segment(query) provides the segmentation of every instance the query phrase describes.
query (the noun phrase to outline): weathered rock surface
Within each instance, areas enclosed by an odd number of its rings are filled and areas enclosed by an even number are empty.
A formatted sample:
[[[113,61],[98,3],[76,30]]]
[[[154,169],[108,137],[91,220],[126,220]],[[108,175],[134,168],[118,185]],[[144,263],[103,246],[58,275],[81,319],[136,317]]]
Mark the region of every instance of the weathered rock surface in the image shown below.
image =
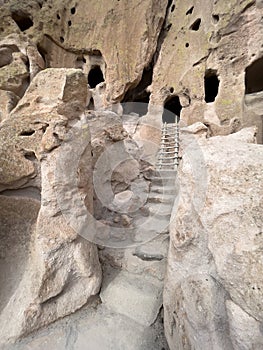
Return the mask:
[[[0,41],[0,51],[1,55],[0,68],[0,88],[4,90],[11,91],[20,97],[22,97],[30,82],[39,71],[45,68],[45,63],[36,46],[30,39],[19,34],[11,34]]]
[[[183,159],[179,180],[180,198],[175,204],[176,219],[171,224],[171,239],[169,265],[165,298],[166,332],[171,349],[262,349],[262,253],[260,201],[261,162],[262,150],[254,141],[262,142],[263,64],[262,37],[262,0],[174,1],[166,0],[120,1],[0,0],[0,205],[3,210],[0,249],[2,264],[0,316],[1,341],[26,334],[80,308],[100,288],[101,274],[96,247],[79,237],[62,214],[74,213],[75,219],[85,216],[83,209],[103,222],[102,233],[109,241],[124,244],[143,243],[162,233],[158,239],[130,249],[101,248],[100,257],[103,264],[124,270],[108,289],[111,296],[130,294],[133,301],[140,300],[146,322],[151,323],[161,302],[154,303],[157,291],[142,285],[145,278],[153,278],[160,287],[164,279],[170,208],[177,193],[173,183],[161,188],[151,177],[159,146],[164,106],[180,117],[183,133],[180,155]],[[140,325],[129,318],[131,313],[138,322],[139,311],[124,302],[119,306],[115,298],[115,313],[110,312],[104,305],[76,330],[73,325],[67,333],[59,328],[52,336],[36,337],[27,348],[84,348],[88,337],[91,347],[104,349],[162,349],[164,345],[153,340],[158,332],[152,328]],[[85,131],[85,151],[79,155],[77,148],[84,139],[74,133],[75,128]],[[76,156],[80,160],[75,173],[69,171]],[[87,238],[94,238],[98,232],[90,230]],[[150,318],[145,316],[151,308],[155,310]],[[72,152],[65,157],[66,144]],[[254,125],[259,131],[243,128]],[[80,197],[82,206],[75,199],[77,193]],[[27,206],[31,215],[19,206]],[[8,236],[15,243],[9,247]],[[140,207],[149,194],[148,203]],[[137,282],[129,288],[131,280]]]
[[[263,270],[262,257],[262,180],[263,154],[262,146],[253,143],[255,139],[255,128],[249,128],[228,136],[218,136],[206,139],[204,134],[198,136],[182,133],[182,161],[177,178],[180,186],[179,198],[174,208],[175,218],[170,225],[171,242],[168,260],[168,271],[164,295],[165,323],[166,335],[171,349],[253,349],[260,349],[263,343],[262,324],[263,320],[262,311]]]
[[[21,276],[21,280],[5,305],[0,316],[1,332],[1,342],[16,338],[68,314],[83,306],[89,299],[99,291],[101,280],[101,271],[96,247],[79,236],[69,225],[62,213],[57,194],[58,183],[62,182],[57,169],[58,159],[64,158],[62,143],[67,137],[67,143],[74,142],[75,133],[71,133],[71,139],[67,136],[73,122],[78,120],[86,105],[87,86],[85,77],[80,70],[70,69],[48,69],[38,74],[8,120],[3,121],[0,133],[4,136],[1,140],[1,151],[5,158],[1,168],[1,184],[4,189],[16,188],[19,181],[25,186],[29,186],[31,177],[37,177],[41,178],[40,186],[41,190],[41,206],[34,228],[28,238],[31,242],[29,256],[26,266],[26,272]],[[91,211],[93,199],[90,173],[92,168],[92,162],[90,149],[88,146],[79,161],[76,177],[78,177],[78,187],[67,189],[67,193],[75,193],[78,189],[85,197],[85,203]],[[91,143],[87,133],[86,142],[87,146]],[[12,319],[12,323],[5,324],[7,319]],[[17,163],[13,163],[13,158],[17,159]]]
[[[102,301],[109,309],[126,316],[144,326],[149,326],[153,324],[156,319],[162,305],[162,284],[158,280],[147,277],[143,278],[127,272],[121,272],[113,278],[110,276],[104,276],[105,280],[103,288],[100,294]]]
[[[136,102],[148,102],[144,95],[150,96],[149,116],[157,112],[156,117],[160,122],[163,105],[173,97],[179,98],[176,109],[179,115],[182,107],[181,118],[187,125],[197,121],[215,124],[217,128],[226,127],[234,117],[238,120],[233,132],[244,126],[250,126],[256,124],[259,129],[258,141],[262,143],[262,114],[246,106],[245,96],[262,91],[261,77],[262,53],[261,47],[262,27],[261,21],[262,7],[260,0],[247,0],[240,3],[233,0],[226,4],[224,0],[213,2],[206,0],[202,2],[188,0],[183,3],[149,0],[150,1],[128,3],[109,1],[105,4],[98,4],[94,1],[76,3],[70,0],[65,4],[58,1],[38,1],[27,0],[22,3],[11,0],[3,4],[3,21],[0,37],[4,39],[13,40],[13,45],[2,45],[6,56],[0,63],[6,80],[6,68],[10,74],[11,82],[7,88],[12,91],[21,85],[21,77],[33,76],[45,66],[54,67],[81,68],[86,75],[95,67],[99,67],[105,81],[102,85],[98,84],[93,90],[95,109],[102,109],[114,102],[127,101],[128,91]],[[20,56],[13,60],[14,37],[18,42],[14,54]],[[23,59],[29,62],[29,69],[23,66]],[[248,69],[258,62],[254,73]],[[37,52],[36,45],[43,57]],[[127,44],[132,42],[132,47]]]
[[[70,316],[56,322],[45,329],[41,330],[22,340],[17,344],[10,347],[6,347],[2,350],[27,350],[31,349],[42,350],[48,348],[51,350],[77,350],[88,349],[111,350],[144,350],[148,349],[155,350],[169,350],[162,333],[162,324],[160,319],[155,323],[154,328],[147,327],[135,322],[129,318],[111,311],[106,308],[103,304],[99,304],[97,299],[81,310]]]
[[[9,197],[0,195],[0,224],[1,230],[0,235],[0,286],[0,313],[8,302],[11,297],[15,292],[28,268],[28,262],[30,255],[30,251],[31,239],[40,206],[39,201],[29,198]]]
[[[241,2],[220,0],[212,2],[208,0],[198,1],[187,0],[183,2],[173,2],[169,8],[165,26],[166,32],[154,70],[152,83],[150,88],[152,92],[149,105],[161,105],[174,96],[179,96],[182,109],[181,118],[187,125],[199,121],[210,123],[215,122],[218,126],[227,125],[232,118],[238,118],[241,124],[248,126],[256,124],[259,128],[258,141],[262,143],[262,112],[260,116],[244,107],[244,95],[248,95],[248,79],[250,74],[246,70],[253,62],[262,59],[261,39],[263,34],[263,29],[261,21],[262,13],[262,6],[260,1],[249,0]],[[262,84],[256,84],[257,77],[262,81],[262,69],[259,64],[256,72],[249,84],[258,92],[263,90]],[[215,77],[210,80],[209,84],[209,77]]]
[[[14,107],[15,107],[19,100],[19,97],[10,91],[8,91],[0,90],[0,122],[7,118],[8,118],[9,114]]]
[[[17,1],[11,1],[4,6],[5,20],[11,22],[11,28],[3,26],[2,36],[18,30],[17,24],[25,22],[22,31],[32,36],[35,41],[39,43],[49,67],[58,67],[77,68],[81,61],[84,71],[89,68],[89,56],[102,57],[107,66],[106,79],[106,92],[108,103],[121,98],[129,86],[138,84],[144,69],[150,62],[155,51],[158,37],[164,20],[167,1],[155,1],[149,0],[142,2],[129,3],[110,1],[103,3],[81,1],[77,4],[70,0],[66,3],[47,1],[39,3],[29,0],[20,5]],[[134,20],[127,27],[131,14]],[[133,43],[132,50],[128,43]],[[127,28],[123,32],[121,28]],[[28,19],[32,22],[31,27]]]

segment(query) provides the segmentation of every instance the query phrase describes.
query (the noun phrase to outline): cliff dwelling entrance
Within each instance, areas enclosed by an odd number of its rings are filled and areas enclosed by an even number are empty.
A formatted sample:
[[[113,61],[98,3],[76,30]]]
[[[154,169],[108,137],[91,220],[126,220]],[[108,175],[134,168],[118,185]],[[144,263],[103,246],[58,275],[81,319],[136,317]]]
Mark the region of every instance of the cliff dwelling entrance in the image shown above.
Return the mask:
[[[88,83],[92,89],[96,87],[99,83],[104,82],[104,79],[103,74],[101,70],[100,66],[96,65],[97,66],[92,67],[88,75]]]
[[[182,107],[178,96],[176,95],[169,98],[168,99],[165,103],[164,105],[164,109],[163,113],[162,118],[163,123],[174,123],[177,121],[176,120],[175,116],[179,117],[177,119],[178,122],[180,119],[180,115]]]
[[[207,70],[205,74],[204,82],[205,90],[205,102],[210,103],[210,102],[214,102],[217,95],[218,94],[219,82],[218,76],[216,71],[214,70]]]
[[[260,58],[247,67],[245,71],[245,93],[248,94],[263,91],[263,58]]]
[[[11,15],[12,18],[16,23],[22,32],[28,29],[33,26],[33,22],[29,16],[23,12],[13,12]]]
[[[148,105],[150,97],[150,92],[147,91],[148,86],[150,86],[152,82],[153,70],[153,62],[149,66],[144,68],[141,79],[137,84],[130,87],[127,91],[122,101],[124,109],[124,113],[128,113],[133,112],[137,113],[140,116],[146,115],[148,111]],[[128,104],[125,102],[133,102],[133,104]],[[132,110],[129,109],[132,107]]]

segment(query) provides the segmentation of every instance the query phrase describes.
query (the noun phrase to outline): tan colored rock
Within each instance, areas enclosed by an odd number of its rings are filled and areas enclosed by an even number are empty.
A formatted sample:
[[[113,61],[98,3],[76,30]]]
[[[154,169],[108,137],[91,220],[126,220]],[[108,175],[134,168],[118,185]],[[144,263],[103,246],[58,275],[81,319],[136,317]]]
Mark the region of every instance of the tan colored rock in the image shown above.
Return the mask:
[[[105,104],[110,104],[115,101],[119,101],[130,86],[138,84],[141,78],[144,68],[149,64],[156,49],[157,41],[164,19],[167,1],[148,0],[143,2],[137,1],[132,3],[117,2],[112,0],[104,3],[98,3],[94,0],[88,2],[81,0],[77,4],[71,0],[66,4],[56,1],[51,3],[45,2],[37,10],[38,4],[29,0],[20,4],[15,1],[3,5],[3,9],[12,27],[5,31],[3,35],[19,30],[11,17],[12,13],[23,13],[26,18],[30,18],[34,25],[24,31],[28,35],[32,35],[35,42],[39,44],[46,57],[46,61],[50,67],[60,67],[75,68],[79,67],[79,63],[83,58],[87,61],[82,66],[85,73],[90,68],[90,61],[87,56],[102,56],[107,67],[105,76],[106,84],[106,97]]]
[[[42,57],[38,51],[36,45],[31,42],[28,38],[18,34],[12,34],[0,40],[0,50],[1,56],[0,67],[0,83],[1,89],[14,92],[18,96],[22,97],[30,82],[39,71],[45,68],[45,63]]]
[[[26,89],[28,85],[28,81],[29,75],[26,64],[26,58],[21,52],[15,52],[11,54],[13,58],[10,64],[0,68],[0,88],[4,90],[8,90],[12,92],[21,97]]]
[[[262,143],[262,118],[244,106],[245,88],[245,71],[248,66],[262,55],[260,47],[261,38],[263,34],[261,22],[262,12],[259,2],[247,0],[239,4],[235,1],[226,2],[222,0],[214,2],[208,1],[188,1],[178,2],[170,6],[166,22],[166,34],[154,69],[153,80],[151,87],[151,93],[150,106],[163,105],[167,98],[173,95],[179,96],[182,107],[181,118],[187,125],[200,121],[204,122],[204,116],[208,117],[208,110],[213,108],[214,114],[223,126],[227,125],[231,119],[238,117],[240,125],[249,126],[255,125],[259,128],[258,141]],[[205,91],[204,78],[210,72],[217,74],[219,81],[219,88],[214,101],[205,101]],[[188,105],[184,103],[185,96],[191,101]],[[210,85],[208,91],[214,89]],[[214,119],[209,121],[214,124]]]
[[[4,121],[1,125],[0,133],[1,137],[0,146],[1,161],[0,176],[0,190],[14,188],[18,188],[33,181],[39,173],[30,159],[28,159],[32,154],[40,160],[42,150],[50,150],[58,145],[63,137],[68,119],[73,119],[84,112],[86,104],[87,87],[85,77],[80,70],[52,69],[48,69],[38,74],[25,95],[12,112],[9,119]],[[77,88],[81,85],[81,89]],[[12,161],[16,158],[16,162]]]
[[[28,264],[30,257],[30,244],[32,235],[40,207],[40,202],[31,198],[0,195],[0,221],[1,225],[0,238],[0,272],[0,312],[4,309],[18,288],[23,276],[28,270]]]
[[[57,319],[73,312],[85,304],[91,296],[96,294],[99,290],[101,281],[101,271],[96,247],[80,236],[78,230],[72,228],[64,216],[63,205],[78,205],[71,202],[75,194],[79,192],[83,202],[91,213],[93,209],[92,170],[92,165],[89,134],[85,136],[86,147],[81,153],[77,163],[75,178],[77,177],[76,187],[69,187],[69,177],[66,188],[62,192],[66,197],[60,198],[58,194],[59,185],[63,184],[63,177],[67,170],[67,162],[62,162],[62,168],[58,168],[58,162],[64,159],[66,150],[63,146],[63,140],[67,137],[67,146],[79,141],[71,129],[70,123],[79,119],[85,108],[86,104],[87,86],[85,77],[80,70],[70,69],[52,69],[43,71],[36,76],[25,95],[12,113],[12,117],[2,123],[2,127],[0,131],[6,137],[2,141],[1,150],[7,162],[1,165],[2,176],[1,181],[3,188],[9,188],[21,186],[21,180],[24,186],[30,186],[30,177],[41,176],[41,205],[35,228],[31,232],[30,239],[31,243],[29,256],[26,270],[8,302],[4,307],[0,316],[1,332],[1,342],[11,341]],[[27,151],[35,154],[41,167],[41,174],[36,173],[40,170],[35,167],[35,162],[24,157]],[[7,319],[12,319],[12,323],[5,324]],[[14,157],[18,162],[13,162]]]
[[[0,90],[0,122],[9,117],[9,114],[19,101],[19,97],[10,91]]]
[[[263,346],[263,340],[261,328],[259,323],[252,317],[245,312],[238,306],[230,300],[227,300],[226,303],[227,312],[229,320],[230,328],[230,332],[233,343],[233,349],[237,350],[240,349],[261,349]]]
[[[262,194],[263,154],[262,146],[254,144],[255,138],[255,128],[248,128],[228,136],[218,136],[207,139],[202,135],[195,137],[185,133],[182,134],[182,162],[179,170],[178,179],[180,190],[178,200],[175,204],[170,230],[171,240],[168,261],[168,271],[164,295],[165,321],[165,329],[170,349],[200,348],[205,349],[217,348],[222,349],[245,349],[260,348],[260,329],[263,320],[262,309],[263,273],[262,256]]]
[[[113,171],[111,179],[115,194],[117,192],[118,192],[122,191],[128,188],[134,180],[138,177],[140,173],[140,169],[138,161],[134,159],[129,159],[128,155],[127,154],[127,159],[122,162],[122,163],[118,164],[116,168]]]

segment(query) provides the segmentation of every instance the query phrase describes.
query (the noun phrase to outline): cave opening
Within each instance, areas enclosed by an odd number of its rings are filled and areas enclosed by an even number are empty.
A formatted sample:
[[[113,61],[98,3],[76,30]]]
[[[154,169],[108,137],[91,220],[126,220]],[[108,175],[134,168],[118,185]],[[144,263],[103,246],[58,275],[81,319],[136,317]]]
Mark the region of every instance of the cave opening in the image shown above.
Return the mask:
[[[22,12],[16,13],[18,12],[13,12],[11,15],[12,18],[16,23],[22,32],[28,29],[33,26],[33,22],[30,17],[26,14]]]
[[[162,117],[162,122],[165,123],[174,123],[179,121],[182,108],[179,97],[176,95],[167,99],[164,105],[164,109]]]
[[[245,93],[248,94],[254,93],[258,92],[263,91],[263,58],[259,58],[258,60],[254,61],[251,65],[246,68],[245,73]]]
[[[210,102],[214,102],[216,97],[218,93],[219,85],[219,81],[217,73],[215,70],[207,70],[205,74],[204,80],[205,92],[205,102],[210,103]]]
[[[141,80],[139,82],[136,86],[131,87],[126,93],[122,101],[123,105],[123,109],[124,113],[128,114],[130,112],[134,112],[142,116],[148,113],[148,105],[150,98],[150,92],[146,89],[152,83],[153,71],[153,64],[151,61],[151,64],[145,68],[144,68]],[[134,102],[133,104],[125,103],[126,102]]]
[[[104,77],[101,69],[100,66],[96,65],[97,66],[92,67],[88,75],[88,83],[90,87],[92,89],[96,87],[99,83],[104,82]]]

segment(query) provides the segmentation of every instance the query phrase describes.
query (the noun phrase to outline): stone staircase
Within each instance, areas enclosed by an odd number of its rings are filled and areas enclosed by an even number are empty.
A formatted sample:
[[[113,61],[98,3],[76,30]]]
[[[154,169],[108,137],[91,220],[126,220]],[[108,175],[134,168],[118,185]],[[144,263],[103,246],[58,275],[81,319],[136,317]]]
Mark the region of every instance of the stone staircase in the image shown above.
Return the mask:
[[[22,342],[21,349],[28,348],[43,350],[47,348],[56,350],[60,349],[71,350],[93,349],[104,350],[169,350],[164,336],[162,312],[162,298],[163,284],[167,262],[167,254],[169,242],[169,224],[171,217],[171,213],[176,194],[175,180],[178,161],[178,127],[174,125],[164,125],[162,131],[162,141],[156,169],[150,174],[150,189],[147,193],[148,198],[143,208],[144,215],[140,215],[140,210],[134,213],[132,224],[134,247],[119,249],[114,248],[100,247],[99,252],[103,270],[103,281],[100,295],[94,308],[89,308],[80,311],[64,320],[58,321],[53,325]]]
[[[163,333],[162,316],[161,318],[163,284],[167,262],[167,254],[169,243],[169,224],[171,217],[171,213],[176,194],[175,180],[178,161],[178,124],[164,124],[162,130],[162,140],[156,170],[152,171],[149,177],[150,185],[147,201],[143,207],[143,216],[138,210],[133,214],[134,247],[123,249],[104,248],[100,251],[100,255],[104,270],[104,279],[100,295],[103,305],[114,314],[125,318],[133,322],[147,334],[150,330],[154,332],[156,339]],[[164,350],[169,349],[163,337],[161,342],[152,343],[149,348],[139,347],[135,350]],[[117,343],[114,348],[118,348]]]

